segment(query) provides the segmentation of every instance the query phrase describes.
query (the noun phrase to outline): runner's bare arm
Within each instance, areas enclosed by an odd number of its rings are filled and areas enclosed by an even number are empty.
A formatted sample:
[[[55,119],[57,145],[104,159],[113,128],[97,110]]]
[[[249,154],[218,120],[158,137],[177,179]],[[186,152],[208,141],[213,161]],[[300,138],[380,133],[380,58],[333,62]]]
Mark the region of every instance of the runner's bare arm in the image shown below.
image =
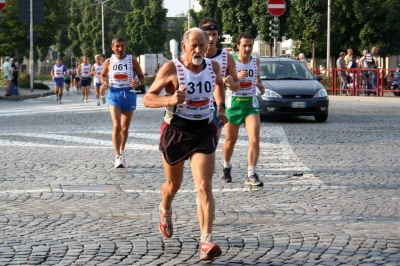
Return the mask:
[[[143,100],[144,105],[147,107],[155,108],[159,107],[172,106],[185,101],[186,97],[186,88],[179,88],[178,80],[175,66],[173,61],[169,61],[162,66],[157,74],[156,78],[150,87]],[[159,95],[164,90],[170,96]]]
[[[214,98],[217,105],[218,105],[221,103],[225,103],[225,92],[223,80],[221,76],[221,71],[220,66],[218,62],[212,60],[213,70],[216,75],[215,84],[215,89],[213,93]]]
[[[100,80],[104,88],[107,89],[108,87],[108,76],[110,61],[108,58],[104,63],[102,71],[100,75]]]
[[[257,74],[258,72],[256,80],[258,89],[260,90],[260,94],[263,95],[265,92],[265,88],[262,83],[259,73],[260,65],[260,60],[261,59],[257,58],[257,67],[258,69]]]
[[[90,75],[94,75],[96,73],[95,66],[96,65],[93,65],[91,66]]]
[[[223,81],[224,81],[224,84],[232,91],[238,91],[240,88],[240,83],[236,70],[236,64],[235,60],[231,54],[228,54],[228,63],[226,72],[226,76]]]

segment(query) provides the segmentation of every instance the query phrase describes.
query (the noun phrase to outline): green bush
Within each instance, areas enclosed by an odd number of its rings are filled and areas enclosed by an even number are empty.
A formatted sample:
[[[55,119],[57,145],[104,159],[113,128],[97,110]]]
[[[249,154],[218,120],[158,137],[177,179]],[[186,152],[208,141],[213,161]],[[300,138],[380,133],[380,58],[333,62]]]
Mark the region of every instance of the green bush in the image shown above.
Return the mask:
[[[151,86],[151,85],[154,81],[156,76],[155,75],[153,76],[145,76],[145,85],[147,86]]]
[[[50,87],[48,85],[41,83],[34,82],[33,85],[34,89],[43,90],[50,90]],[[27,81],[22,81],[24,82],[19,81],[18,86],[21,88],[30,88],[30,82],[29,80]]]
[[[45,81],[45,80],[47,81],[51,81],[52,79],[51,75],[36,75],[35,77],[34,75],[34,80],[38,80]]]

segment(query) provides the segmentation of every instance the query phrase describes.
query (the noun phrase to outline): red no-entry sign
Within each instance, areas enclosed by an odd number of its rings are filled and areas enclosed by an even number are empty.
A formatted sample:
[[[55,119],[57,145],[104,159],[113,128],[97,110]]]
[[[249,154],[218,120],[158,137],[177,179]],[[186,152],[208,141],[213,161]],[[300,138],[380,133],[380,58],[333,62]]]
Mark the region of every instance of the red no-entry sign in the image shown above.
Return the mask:
[[[0,0],[0,10],[4,9],[6,6],[6,0]]]
[[[285,0],[269,0],[267,3],[267,8],[269,13],[274,16],[279,16],[283,14],[285,12],[286,8],[286,4]]]

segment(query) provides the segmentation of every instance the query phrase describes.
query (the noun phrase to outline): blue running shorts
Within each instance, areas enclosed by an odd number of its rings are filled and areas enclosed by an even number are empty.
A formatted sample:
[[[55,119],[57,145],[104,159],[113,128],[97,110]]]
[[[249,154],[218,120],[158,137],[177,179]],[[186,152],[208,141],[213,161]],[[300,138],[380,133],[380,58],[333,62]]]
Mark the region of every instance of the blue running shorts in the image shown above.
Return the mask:
[[[64,86],[64,82],[57,82],[55,81],[54,83],[56,87],[60,87],[63,88]]]
[[[103,84],[101,83],[95,83],[96,88],[97,87],[99,87]]]
[[[91,86],[89,85],[91,85],[91,78],[85,78],[81,80],[81,87]]]
[[[110,90],[108,94],[108,102],[109,104],[118,108],[123,112],[130,112],[136,110],[137,102],[137,97],[136,92],[132,91],[130,87],[118,88],[116,89],[110,86]]]

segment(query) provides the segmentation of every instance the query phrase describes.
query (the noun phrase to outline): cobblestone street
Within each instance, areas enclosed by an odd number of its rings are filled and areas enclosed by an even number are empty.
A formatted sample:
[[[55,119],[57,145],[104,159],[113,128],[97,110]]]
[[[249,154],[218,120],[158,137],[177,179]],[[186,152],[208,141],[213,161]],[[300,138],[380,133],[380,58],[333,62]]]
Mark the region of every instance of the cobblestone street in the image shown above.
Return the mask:
[[[190,170],[187,163],[183,184],[173,203],[174,237],[164,239],[158,230],[160,191],[164,178],[158,139],[164,109],[147,109],[142,104],[143,94],[138,94],[138,108],[132,121],[126,154],[128,169],[115,169],[111,137],[112,125],[107,105],[96,106],[93,90],[87,104],[83,103],[80,95],[74,91],[63,97],[63,104],[58,104],[52,96],[20,101],[0,101],[0,265],[194,265],[199,264],[222,265],[400,265],[400,172],[399,168],[400,148],[400,98],[344,97],[330,97],[330,116],[326,123],[316,123],[313,117],[270,119],[261,123],[261,152],[257,172],[265,187],[252,188],[244,184],[247,167],[247,135],[242,127],[233,157],[232,184],[221,183],[223,133],[217,151],[217,165],[213,183],[216,211],[214,230],[215,242],[221,246],[222,256],[210,262],[200,262],[198,252],[200,235],[196,211],[196,195]]]

